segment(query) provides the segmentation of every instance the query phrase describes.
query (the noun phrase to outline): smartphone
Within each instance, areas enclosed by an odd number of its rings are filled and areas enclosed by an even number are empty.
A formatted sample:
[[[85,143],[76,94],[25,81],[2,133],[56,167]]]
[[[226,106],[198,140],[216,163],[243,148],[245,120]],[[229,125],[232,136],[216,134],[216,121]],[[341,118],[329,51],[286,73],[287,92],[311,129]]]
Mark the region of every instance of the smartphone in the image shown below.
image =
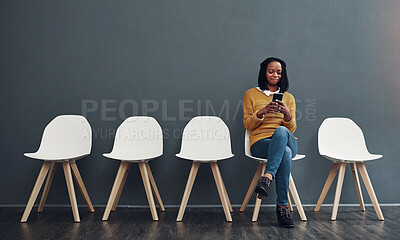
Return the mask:
[[[276,102],[276,100],[278,100],[282,101],[283,96],[284,95],[280,93],[277,93],[273,94],[273,100],[271,100]]]

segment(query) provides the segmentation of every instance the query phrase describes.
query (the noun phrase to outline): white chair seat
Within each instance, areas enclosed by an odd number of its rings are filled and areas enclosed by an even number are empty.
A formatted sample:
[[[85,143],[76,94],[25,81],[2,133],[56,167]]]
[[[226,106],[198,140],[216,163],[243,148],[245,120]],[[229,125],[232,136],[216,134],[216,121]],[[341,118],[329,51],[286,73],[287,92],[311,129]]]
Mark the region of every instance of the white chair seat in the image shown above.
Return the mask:
[[[145,155],[141,155],[126,153],[106,153],[102,156],[112,159],[124,161],[139,162],[145,162],[156,158],[162,156],[162,154],[152,155],[153,156]]]
[[[199,156],[195,156],[197,157],[190,156],[183,154],[174,154],[178,157],[187,160],[203,162],[205,163],[218,161],[223,160],[230,158],[234,156],[234,154],[224,155],[226,156],[221,156],[214,158],[210,158],[204,157],[206,158],[202,158]]]
[[[359,162],[379,159],[383,157],[383,155],[377,154],[371,154],[368,150],[365,141],[364,135],[360,127],[353,121],[351,119],[335,117],[325,119],[321,125],[318,132],[318,146],[320,155],[330,160],[337,162],[337,161],[346,162]]]
[[[25,156],[30,158],[48,161],[75,160],[89,155],[91,151],[92,139],[92,132],[90,125],[83,116],[75,115],[62,115],[56,117],[48,124],[44,130],[40,146],[36,152],[32,153],[24,153]]]
[[[341,162],[361,162],[379,159],[383,157],[383,155],[377,154],[369,154],[367,153],[362,155],[358,154],[355,156],[348,156],[342,155],[342,156],[339,154],[335,156],[331,156],[321,155],[324,157],[329,160],[336,162],[340,161]]]
[[[88,155],[89,154],[80,155],[74,154],[76,155],[65,155],[61,156],[60,154],[54,153],[46,153],[37,152],[33,153],[24,153],[24,156],[34,159],[38,160],[51,161],[58,161],[73,160],[77,160],[84,157]]]
[[[111,159],[124,161],[139,162],[145,162],[163,155],[163,140],[161,127],[154,118],[145,116],[136,116],[134,117],[129,117],[118,127],[112,151],[109,153],[104,153],[103,156]]]
[[[246,154],[247,157],[254,159],[260,162],[267,162],[268,160],[269,159],[260,158],[252,156],[253,155]],[[294,161],[299,160],[305,158],[305,155],[298,154],[291,160]]]

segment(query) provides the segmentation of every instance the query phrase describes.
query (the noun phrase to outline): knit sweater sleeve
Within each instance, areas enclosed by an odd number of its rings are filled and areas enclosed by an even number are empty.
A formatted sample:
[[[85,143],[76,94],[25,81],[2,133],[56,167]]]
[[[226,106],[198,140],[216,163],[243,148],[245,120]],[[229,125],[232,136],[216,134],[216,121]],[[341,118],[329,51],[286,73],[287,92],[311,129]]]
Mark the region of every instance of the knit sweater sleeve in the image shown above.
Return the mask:
[[[287,122],[285,121],[283,121],[283,125],[287,128],[293,133],[294,133],[297,127],[296,118],[296,106],[294,97],[291,94],[290,96],[290,100],[287,105],[290,111],[291,116],[292,116],[291,120]]]
[[[260,119],[260,118],[257,117],[257,114],[258,110],[256,111],[255,112],[253,100],[254,101],[248,91],[247,90],[243,98],[243,122],[245,129],[251,131],[258,127],[260,124],[264,119],[264,117]]]

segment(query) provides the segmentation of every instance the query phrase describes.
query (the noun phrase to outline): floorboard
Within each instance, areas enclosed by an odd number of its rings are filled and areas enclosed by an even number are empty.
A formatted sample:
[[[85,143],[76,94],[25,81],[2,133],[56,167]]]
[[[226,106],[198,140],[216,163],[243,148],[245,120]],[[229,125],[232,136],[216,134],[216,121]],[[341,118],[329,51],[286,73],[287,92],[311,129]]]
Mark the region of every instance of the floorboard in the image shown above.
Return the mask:
[[[177,208],[167,208],[165,212],[158,212],[160,220],[156,222],[152,221],[150,210],[141,208],[117,208],[117,212],[112,212],[108,221],[104,222],[101,219],[105,208],[96,208],[96,213],[91,213],[84,207],[79,208],[81,219],[81,223],[74,223],[71,209],[67,207],[49,207],[44,209],[43,213],[37,213],[35,207],[26,223],[19,223],[24,208],[8,207],[0,208],[0,239],[120,239],[257,239],[399,239],[400,233],[399,225],[396,220],[400,218],[400,206],[383,206],[382,210],[386,221],[378,221],[373,207],[367,207],[365,212],[361,212],[358,207],[339,206],[337,221],[330,221],[331,207],[324,206],[319,213],[313,212],[313,207],[304,207],[309,221],[303,223],[295,209],[294,215],[295,229],[285,229],[278,227],[276,220],[275,209],[271,207],[261,207],[258,223],[251,222],[252,208],[248,208],[246,212],[241,213],[238,208],[234,208],[233,223],[226,222],[224,213],[222,208],[187,208],[182,222],[176,222]]]

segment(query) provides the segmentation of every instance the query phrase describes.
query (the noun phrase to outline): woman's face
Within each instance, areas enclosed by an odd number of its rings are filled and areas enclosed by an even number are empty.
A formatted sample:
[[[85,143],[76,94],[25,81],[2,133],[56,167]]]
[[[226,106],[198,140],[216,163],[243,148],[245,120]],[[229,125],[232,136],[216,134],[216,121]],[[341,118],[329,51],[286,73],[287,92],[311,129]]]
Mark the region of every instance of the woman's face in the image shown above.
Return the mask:
[[[281,79],[282,69],[282,67],[280,63],[278,62],[272,62],[267,65],[266,76],[267,80],[267,84],[271,86],[276,86]]]

